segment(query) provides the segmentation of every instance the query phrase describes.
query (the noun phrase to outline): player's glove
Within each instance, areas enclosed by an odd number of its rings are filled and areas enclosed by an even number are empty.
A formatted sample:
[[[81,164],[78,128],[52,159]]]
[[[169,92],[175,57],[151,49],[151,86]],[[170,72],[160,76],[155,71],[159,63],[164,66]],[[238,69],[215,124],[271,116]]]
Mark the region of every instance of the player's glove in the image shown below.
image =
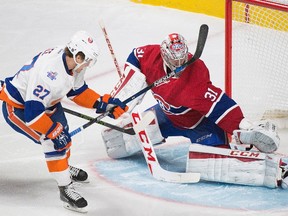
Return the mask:
[[[96,108],[96,113],[102,113],[107,111],[108,110],[112,109],[109,114],[108,116],[112,118],[116,119],[122,115],[122,114],[128,110],[128,106],[127,106],[123,103],[117,98],[113,98],[108,94],[106,94],[102,96],[95,102],[94,108]]]
[[[55,122],[51,127],[46,134],[46,137],[50,139],[54,144],[54,149],[58,151],[61,151],[71,146],[71,138],[67,130],[65,130],[62,124],[58,122]]]
[[[260,152],[268,153],[272,153],[278,149],[280,143],[280,139],[278,135],[277,127],[272,123],[268,121],[264,120],[257,122],[255,122],[249,127],[247,129],[245,127],[241,127],[243,125],[242,122],[245,121],[245,117],[241,122],[239,126],[240,128],[245,128],[245,129],[234,130],[233,133],[235,140],[237,144],[251,144],[255,146]]]

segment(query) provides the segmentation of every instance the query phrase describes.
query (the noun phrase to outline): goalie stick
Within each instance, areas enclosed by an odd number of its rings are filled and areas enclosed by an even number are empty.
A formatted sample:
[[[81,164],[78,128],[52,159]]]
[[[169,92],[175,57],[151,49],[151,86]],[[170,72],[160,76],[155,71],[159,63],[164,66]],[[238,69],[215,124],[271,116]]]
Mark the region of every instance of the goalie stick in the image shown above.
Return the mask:
[[[146,132],[144,127],[137,127],[137,126],[141,121],[142,118],[138,112],[132,112],[131,114],[133,126],[134,126],[136,132],[138,137],[141,144],[141,149],[145,158],[146,162],[151,174],[155,179],[168,182],[175,183],[196,183],[200,181],[200,173],[186,173],[174,172],[166,170],[161,167],[159,163],[153,146]],[[146,112],[145,113],[144,118],[149,115],[153,115],[153,119],[155,118],[154,114],[152,111],[148,111]]]
[[[202,54],[206,41],[208,33],[209,28],[208,25],[204,24],[200,26],[197,45],[196,50],[192,58],[185,63],[181,66],[176,68],[175,70],[159,79],[155,81],[151,84],[146,87],[123,101],[124,104],[126,104],[138,97],[152,88],[158,86],[186,68],[189,65],[193,63],[198,59],[199,59]],[[82,130],[81,128],[85,129],[86,128],[95,123],[100,121],[100,120],[108,115],[115,107],[112,107],[111,109],[91,120],[74,131],[79,130],[78,132]]]

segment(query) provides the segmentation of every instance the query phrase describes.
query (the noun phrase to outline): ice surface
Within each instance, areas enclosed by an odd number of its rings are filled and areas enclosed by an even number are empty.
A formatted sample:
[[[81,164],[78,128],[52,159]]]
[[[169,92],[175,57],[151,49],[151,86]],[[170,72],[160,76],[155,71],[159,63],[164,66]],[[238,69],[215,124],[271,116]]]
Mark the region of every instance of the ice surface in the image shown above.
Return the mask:
[[[194,52],[200,24],[207,23],[210,28],[208,39],[202,57],[210,70],[212,79],[215,85],[223,88],[224,68],[224,20],[213,17],[161,7],[134,4],[126,0],[70,0],[54,1],[44,0],[6,1],[2,0],[0,10],[0,39],[1,79],[16,73],[25,62],[42,50],[60,44],[65,44],[74,32],[82,29],[94,34],[100,47],[101,53],[98,61],[93,69],[87,73],[87,84],[101,94],[109,93],[118,80],[118,76],[101,30],[97,21],[103,19],[118,61],[121,67],[133,47],[148,44],[160,43],[167,34],[173,32],[179,32],[188,39],[190,50]],[[287,215],[287,205],[286,191],[203,183],[196,185],[181,185],[158,182],[151,177],[146,169],[144,161],[141,157],[128,160],[112,161],[106,155],[100,134],[103,127],[95,124],[75,136],[73,140],[71,163],[88,171],[90,178],[90,184],[80,185],[78,189],[88,201],[89,206],[87,215],[118,216],[132,215],[139,216],[211,215],[215,216],[236,215]],[[47,170],[41,147],[36,145],[22,135],[16,133],[8,126],[0,114],[0,140],[1,144],[0,157],[0,215],[11,216],[38,216],[65,215],[70,216],[80,214],[64,209],[60,201],[57,187]],[[185,150],[185,139],[170,139],[165,147],[157,148],[160,163],[167,168],[180,167],[184,159],[181,155]],[[68,108],[77,110],[92,116],[96,116],[93,111],[77,107],[68,101],[64,101],[63,105]],[[76,117],[67,115],[72,130],[87,122]],[[279,151],[287,154],[286,137],[286,131],[282,130],[280,134],[283,141]],[[140,108],[144,108],[155,103],[148,92]],[[179,149],[175,147],[180,143]]]

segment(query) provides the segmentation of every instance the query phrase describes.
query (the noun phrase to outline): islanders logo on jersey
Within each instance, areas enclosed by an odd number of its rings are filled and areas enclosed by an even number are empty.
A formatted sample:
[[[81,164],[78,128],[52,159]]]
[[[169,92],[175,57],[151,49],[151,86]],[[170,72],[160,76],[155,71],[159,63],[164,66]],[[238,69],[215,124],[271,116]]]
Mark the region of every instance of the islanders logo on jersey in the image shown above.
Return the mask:
[[[174,106],[163,99],[160,95],[153,93],[153,95],[156,100],[161,108],[165,114],[170,115],[181,115],[186,113],[192,109],[182,106]]]
[[[56,76],[59,74],[56,72],[48,71],[47,73],[47,77],[51,79],[52,81],[55,80],[56,80]]]

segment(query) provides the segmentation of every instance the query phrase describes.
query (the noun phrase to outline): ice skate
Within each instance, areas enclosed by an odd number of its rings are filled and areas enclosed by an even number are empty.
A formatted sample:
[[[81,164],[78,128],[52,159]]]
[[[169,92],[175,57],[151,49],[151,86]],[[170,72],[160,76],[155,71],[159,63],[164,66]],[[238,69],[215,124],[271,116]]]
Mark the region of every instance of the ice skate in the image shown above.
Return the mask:
[[[87,211],[86,207],[88,204],[86,200],[74,189],[73,184],[73,183],[68,184],[70,185],[64,186],[59,186],[60,194],[60,198],[63,202],[63,207],[67,209],[79,212],[86,213]]]
[[[71,178],[73,181],[83,183],[87,183],[89,182],[88,177],[88,176],[87,172],[79,168],[69,165],[69,170]]]

